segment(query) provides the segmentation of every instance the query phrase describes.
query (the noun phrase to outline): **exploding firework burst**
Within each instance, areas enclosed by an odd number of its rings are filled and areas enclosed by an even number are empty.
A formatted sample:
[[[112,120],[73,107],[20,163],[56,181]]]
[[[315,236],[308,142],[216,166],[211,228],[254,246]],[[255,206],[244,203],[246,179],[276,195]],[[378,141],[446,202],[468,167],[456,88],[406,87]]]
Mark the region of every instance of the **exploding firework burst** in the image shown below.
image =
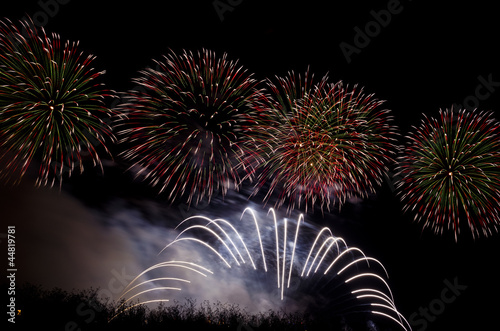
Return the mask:
[[[277,84],[269,80],[270,97],[265,104],[266,108],[272,112],[274,118],[265,125],[265,140],[261,143],[262,165],[256,187],[256,193],[267,184],[268,190],[264,199],[269,200],[273,192],[277,191],[279,195],[275,208],[287,202],[289,209],[305,205],[306,210],[318,203],[322,209],[336,204],[340,207],[346,199],[355,196],[363,197],[374,192],[376,186],[380,184],[395,151],[394,143],[396,131],[388,110],[380,108],[382,103],[371,95],[365,95],[362,88],[345,86],[341,81],[334,84],[328,83],[326,75],[318,84],[313,84],[313,77],[308,72],[302,77],[296,77],[293,73],[284,78],[277,77]]]
[[[272,302],[274,310],[284,303],[289,307],[305,309],[309,303],[314,313],[343,316],[365,314],[377,316],[390,323],[394,323],[404,330],[412,330],[407,321],[397,310],[388,281],[387,271],[381,262],[364,254],[359,248],[348,246],[343,238],[334,236],[329,228],[318,229],[305,223],[301,214],[296,222],[288,219],[279,222],[273,209],[269,211],[270,216],[263,220],[252,208],[246,208],[239,222],[195,216],[186,219],[177,227],[182,229],[174,240],[158,254],[169,254],[169,260],[155,264],[140,273],[124,290],[121,297],[123,304],[117,310],[117,315],[138,305],[166,302],[177,297],[178,291],[186,291],[184,295],[193,287],[202,292],[197,297],[203,297],[203,291],[208,292],[227,283],[227,273],[233,272],[240,285],[259,292],[252,297],[252,302]],[[187,245],[187,252],[195,257],[191,260],[176,255],[183,251],[176,250],[183,245]],[[263,301],[258,295],[267,296]],[[258,309],[269,309],[259,305]],[[196,250],[203,254],[195,255]]]
[[[149,68],[141,72],[141,76],[133,81],[142,88],[130,92],[127,97],[127,102],[121,107],[123,115],[116,121],[120,129],[119,134],[126,150],[123,154],[124,158],[132,162],[138,176],[142,176],[161,191],[169,192],[169,199],[186,198],[188,202],[197,201],[206,196],[210,199],[215,190],[220,190],[224,196],[229,187],[238,187],[243,177],[252,172],[249,157],[253,152],[252,146],[257,133],[254,127],[258,115],[253,104],[259,99],[260,92],[257,88],[257,82],[237,62],[229,61],[226,54],[219,58],[213,51],[204,50],[196,53],[184,51],[180,56],[172,52],[164,57],[163,61],[156,61],[157,69]]]
[[[409,141],[400,163],[400,174],[402,178],[398,184],[399,194],[405,205],[403,210],[415,212],[414,220],[424,222],[424,227],[432,227],[436,233],[442,234],[445,228],[454,230],[455,241],[460,231],[460,221],[466,220],[474,237],[482,233],[485,237],[497,230],[500,220],[499,214],[500,198],[500,139],[499,132],[500,124],[487,112],[456,110],[441,110],[439,119],[425,117],[419,128],[414,127],[408,137]]]
[[[90,55],[86,56],[78,50],[79,42],[62,42],[57,34],[47,35],[43,28],[36,28],[32,22],[22,22],[19,27],[6,20],[0,22],[0,159],[3,164],[0,174],[3,178],[17,182],[23,177],[32,161],[36,160],[40,163],[36,185],[53,185],[56,180],[61,183],[63,175],[70,176],[76,167],[82,172],[85,160],[90,160],[94,166],[102,166],[99,153],[109,153],[105,143],[113,139],[110,128],[102,120],[112,113],[104,104],[104,98],[112,95],[110,91],[104,90],[100,84],[94,81],[105,72],[95,72],[90,66],[96,57]]]

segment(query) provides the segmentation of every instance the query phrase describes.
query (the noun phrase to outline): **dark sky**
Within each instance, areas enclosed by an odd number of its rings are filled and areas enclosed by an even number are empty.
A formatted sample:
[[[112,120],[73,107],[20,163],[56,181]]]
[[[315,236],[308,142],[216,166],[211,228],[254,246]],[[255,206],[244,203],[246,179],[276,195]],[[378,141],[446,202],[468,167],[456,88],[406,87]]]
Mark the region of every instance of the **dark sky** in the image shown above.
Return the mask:
[[[227,53],[231,59],[237,59],[260,79],[285,74],[289,71],[304,72],[308,66],[318,77],[328,72],[332,81],[342,80],[351,84],[358,84],[381,99],[387,100],[386,107],[392,110],[403,134],[420,122],[423,113],[431,116],[455,103],[477,103],[478,108],[495,112],[499,118],[500,82],[498,35],[498,10],[491,1],[455,2],[451,5],[437,5],[433,2],[409,1],[292,2],[234,1],[230,11],[218,12],[213,3],[227,3],[231,1],[138,1],[132,2],[71,0],[64,4],[43,8],[43,1],[14,1],[2,5],[0,16],[16,20],[29,13],[48,31],[60,33],[62,39],[81,40],[81,48],[97,56],[96,68],[107,70],[104,80],[108,87],[118,91],[124,91],[133,87],[131,80],[142,69],[169,51],[208,49]],[[500,293],[496,266],[499,258],[500,236],[473,240],[466,230],[456,244],[450,236],[437,236],[412,223],[410,216],[401,214],[399,203],[386,182],[378,195],[360,204],[347,207],[340,215],[343,221],[329,222],[328,216],[314,215],[308,216],[320,223],[333,224],[348,241],[383,262],[388,268],[398,308],[407,318],[440,298],[446,280],[468,286],[453,302],[445,304],[443,312],[429,323],[426,330],[457,330],[467,324],[478,330],[494,329],[487,326],[494,321],[500,305],[496,299]],[[29,279],[36,279],[36,272],[50,277],[39,263],[30,260],[34,243],[27,243],[40,231],[59,242],[57,232],[78,236],[75,244],[99,250],[100,246],[89,243],[105,240],[106,234],[100,234],[85,226],[84,205],[117,193],[123,188],[129,191],[141,186],[121,178],[117,170],[110,169],[112,179],[95,178],[75,179],[66,193],[32,189],[29,184],[14,189],[2,187],[2,223],[14,223],[26,230],[25,268],[31,272]],[[50,228],[51,218],[21,209],[43,208],[45,215],[50,215],[52,205],[58,215],[71,208],[75,203],[79,217],[75,222],[64,216],[53,217],[57,226]],[[61,266],[61,283],[88,286],[94,283],[83,271],[77,275]],[[128,259],[121,252],[108,252],[95,270],[109,270],[113,262],[119,270],[119,258]],[[487,79],[494,82],[489,88],[487,97],[476,97],[478,86]],[[357,48],[347,59],[341,48],[343,42]],[[362,40],[357,31],[372,28],[370,40]],[[385,27],[374,23],[377,15],[386,20]],[[389,7],[393,12],[389,18],[380,13]],[[55,245],[42,252],[57,252],[60,248]],[[33,238],[43,246],[50,241]],[[74,257],[88,252],[76,249]],[[51,279],[50,286],[57,286],[58,280]],[[64,263],[64,258],[58,255],[55,260]],[[424,329],[421,322],[414,329]]]

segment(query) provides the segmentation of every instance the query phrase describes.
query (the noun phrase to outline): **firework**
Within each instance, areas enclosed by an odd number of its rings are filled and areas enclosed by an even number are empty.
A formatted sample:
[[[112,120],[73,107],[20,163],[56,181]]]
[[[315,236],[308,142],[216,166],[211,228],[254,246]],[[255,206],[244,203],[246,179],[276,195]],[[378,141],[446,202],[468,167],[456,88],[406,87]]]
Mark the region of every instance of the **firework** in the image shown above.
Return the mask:
[[[22,22],[19,27],[6,20],[0,23],[0,159],[4,163],[0,172],[1,177],[17,182],[23,177],[31,163],[36,160],[40,163],[36,185],[53,185],[55,181],[62,181],[63,174],[71,175],[75,168],[83,171],[84,160],[90,159],[94,166],[102,166],[98,151],[102,150],[107,154],[106,141],[113,138],[110,129],[102,120],[111,113],[104,105],[103,99],[109,95],[96,80],[104,72],[96,72],[90,67],[95,56],[86,56],[78,50],[78,42],[62,42],[57,34],[47,35],[43,28],[36,28],[31,21]]]
[[[166,302],[176,298],[176,292],[189,290],[190,286],[200,289],[204,283],[207,291],[213,290],[211,281],[227,281],[223,276],[223,270],[233,270],[238,278],[244,277],[249,282],[255,274],[261,276],[253,278],[253,282],[262,282],[261,286],[252,283],[248,289],[262,288],[262,294],[272,298],[264,300],[274,302],[274,309],[284,302],[291,306],[291,301],[299,302],[298,307],[305,309],[310,298],[315,312],[320,311],[331,316],[365,313],[378,315],[397,325],[404,330],[411,330],[409,324],[397,309],[388,281],[387,271],[381,262],[376,259],[366,256],[358,247],[349,247],[343,238],[334,236],[329,228],[318,229],[305,223],[301,214],[296,221],[285,219],[279,222],[274,210],[270,209],[267,219],[262,219],[255,210],[248,208],[242,213],[240,222],[233,222],[223,219],[213,219],[203,216],[195,216],[185,219],[178,227],[180,232],[175,239],[162,250],[159,254],[177,252],[180,245],[188,245],[188,252],[194,253],[198,247],[200,252],[209,253],[204,257],[191,261],[175,255],[174,259],[158,263],[141,272],[124,290],[121,297],[123,304],[118,309],[118,314],[129,308],[126,304],[139,300],[134,306],[151,303]],[[258,301],[262,299],[255,296],[254,300]]]
[[[378,100],[372,95],[365,95],[362,88],[345,86],[342,82],[329,83],[326,76],[314,85],[312,75],[307,71],[303,77],[291,73],[286,78],[277,77],[277,82],[268,81],[270,96],[264,104],[267,110],[273,114],[272,118],[265,126],[263,143],[258,144],[263,160],[254,195],[266,186],[267,192],[265,198],[266,202],[276,190],[278,193],[276,208],[287,202],[289,209],[304,205],[306,210],[316,204],[329,208],[338,203],[339,209],[346,199],[354,196],[363,197],[374,191],[376,186],[381,184],[387,165],[395,151],[394,143],[396,131],[388,110],[381,108],[383,101]]]
[[[229,187],[238,188],[243,178],[252,172],[249,157],[253,152],[251,147],[256,135],[254,128],[258,115],[253,104],[259,99],[260,92],[257,88],[257,83],[247,71],[236,62],[229,61],[226,53],[219,57],[212,51],[204,50],[196,53],[184,51],[181,55],[171,52],[160,61],[155,61],[156,69],[149,68],[141,72],[141,76],[133,81],[141,88],[131,91],[126,97],[126,101],[121,107],[121,115],[116,122],[125,151],[122,156],[133,164],[131,169],[137,169],[137,176],[142,176],[161,192],[165,191],[169,192],[168,198],[173,201],[179,198],[186,199],[188,203],[197,202],[205,196],[209,199],[215,191],[225,194]]]
[[[408,143],[400,163],[400,174],[402,178],[397,185],[401,199],[405,203],[404,210],[415,212],[414,219],[424,223],[424,227],[431,227],[437,233],[442,234],[445,229],[453,230],[456,241],[460,231],[460,221],[467,221],[474,237],[481,234],[488,236],[497,229],[500,219],[499,215],[500,197],[500,149],[499,122],[494,119],[491,113],[474,111],[458,110],[441,110],[439,119],[425,117],[419,128],[414,127],[408,138]]]

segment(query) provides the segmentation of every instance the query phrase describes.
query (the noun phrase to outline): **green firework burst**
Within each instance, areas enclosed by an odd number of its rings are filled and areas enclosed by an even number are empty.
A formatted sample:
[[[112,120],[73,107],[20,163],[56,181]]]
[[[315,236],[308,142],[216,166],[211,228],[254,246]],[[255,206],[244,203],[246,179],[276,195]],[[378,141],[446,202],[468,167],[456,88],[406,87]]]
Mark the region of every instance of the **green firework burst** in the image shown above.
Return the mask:
[[[399,195],[405,204],[404,211],[413,211],[415,220],[423,222],[424,226],[433,228],[436,233],[442,233],[446,229],[453,230],[456,241],[460,230],[460,222],[466,221],[474,237],[481,234],[487,236],[497,229],[500,222],[499,212],[500,200],[500,147],[499,122],[492,117],[492,113],[486,112],[447,109],[441,112],[438,119],[426,117],[418,128],[414,127],[408,138],[408,143],[400,163],[400,174],[402,178],[398,185]]]
[[[8,20],[0,21],[0,160],[2,164],[0,176],[9,181],[19,182],[35,159],[40,164],[36,185],[52,185],[57,181],[61,182],[64,175],[70,176],[75,168],[83,171],[84,161],[88,159],[96,166],[102,166],[99,153],[109,153],[105,143],[113,139],[110,127],[102,120],[110,115],[110,110],[104,106],[104,98],[111,95],[111,91],[106,91],[96,80],[104,72],[96,72],[90,66],[96,57],[91,55],[85,56],[78,48],[79,42],[62,42],[57,34],[47,35],[43,28],[36,28],[31,21],[21,22],[18,27]]]

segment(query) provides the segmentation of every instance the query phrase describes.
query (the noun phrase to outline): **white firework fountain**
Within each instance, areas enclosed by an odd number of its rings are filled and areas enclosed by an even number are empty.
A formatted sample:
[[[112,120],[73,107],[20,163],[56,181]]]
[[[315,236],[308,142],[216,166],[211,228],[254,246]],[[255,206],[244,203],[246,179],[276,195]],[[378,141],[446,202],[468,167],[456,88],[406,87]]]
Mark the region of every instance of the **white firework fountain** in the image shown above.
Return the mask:
[[[308,310],[315,313],[327,313],[331,315],[368,314],[376,315],[393,323],[403,330],[411,330],[409,323],[397,309],[388,281],[388,274],[381,261],[365,255],[361,249],[348,246],[343,238],[334,236],[329,228],[318,229],[306,223],[302,214],[295,220],[284,219],[279,221],[274,210],[270,209],[267,217],[260,219],[254,209],[246,208],[236,223],[221,218],[213,219],[203,216],[188,217],[177,226],[179,232],[176,238],[161,250],[158,256],[169,255],[171,259],[153,265],[142,272],[127,286],[122,295],[123,305],[118,314],[138,305],[166,302],[179,297],[178,293],[202,293],[214,292],[214,282],[223,283],[229,274],[239,279],[239,286],[258,288],[256,292],[260,298],[252,297],[256,304],[271,303],[273,308],[287,307],[298,310]],[[223,285],[218,287],[217,293],[222,292]],[[231,291],[229,284],[225,291]],[[191,254],[186,254],[186,247]],[[186,255],[193,259],[185,259]],[[185,246],[182,251],[179,246]]]

